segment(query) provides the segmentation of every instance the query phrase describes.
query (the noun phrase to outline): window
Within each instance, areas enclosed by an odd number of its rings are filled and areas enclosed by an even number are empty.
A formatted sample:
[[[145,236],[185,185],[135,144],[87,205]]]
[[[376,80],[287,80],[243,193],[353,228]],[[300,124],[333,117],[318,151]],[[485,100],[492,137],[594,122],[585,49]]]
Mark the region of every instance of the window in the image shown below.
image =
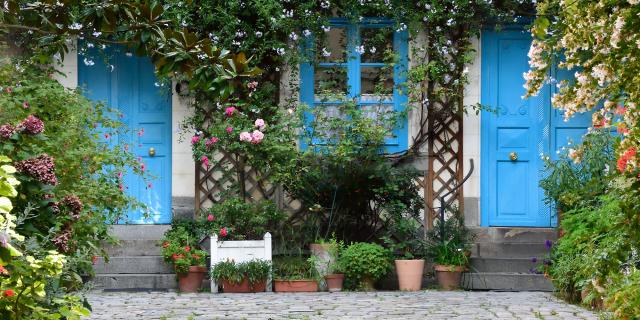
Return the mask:
[[[407,100],[406,91],[403,86],[405,82],[408,62],[408,35],[406,30],[395,30],[393,21],[386,19],[366,19],[355,25],[344,19],[332,19],[330,29],[325,32],[326,39],[322,48],[314,45],[309,41],[306,48],[315,54],[315,63],[302,63],[300,71],[300,92],[301,102],[305,103],[316,111],[320,108],[329,113],[336,113],[341,104],[347,99],[354,102],[370,117],[379,117],[394,111],[401,112],[405,110]],[[406,150],[408,142],[407,124],[406,120],[394,127],[386,142],[386,152],[392,153]],[[307,143],[303,141],[301,147],[306,149]]]

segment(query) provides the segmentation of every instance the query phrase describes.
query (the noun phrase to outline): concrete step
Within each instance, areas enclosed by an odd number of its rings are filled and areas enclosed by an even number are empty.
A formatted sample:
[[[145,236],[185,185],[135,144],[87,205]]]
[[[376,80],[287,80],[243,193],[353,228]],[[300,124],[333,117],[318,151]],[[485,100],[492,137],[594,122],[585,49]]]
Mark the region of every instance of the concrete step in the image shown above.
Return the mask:
[[[96,289],[111,290],[163,290],[176,289],[177,285],[176,274],[98,274],[93,280]]]
[[[475,242],[488,242],[511,243],[543,243],[547,240],[555,241],[557,238],[557,228],[527,228],[505,227],[470,227],[470,230],[476,234],[476,238]]]
[[[163,238],[165,232],[172,227],[169,225],[112,225],[110,228],[110,234],[121,240],[159,240]]]
[[[545,291],[549,292],[554,290],[552,283],[542,275],[538,274],[527,274],[517,273],[498,272],[494,273],[465,273],[463,276],[462,284],[465,289],[472,290],[488,290],[511,291]]]
[[[161,247],[158,240],[120,240],[118,245],[104,244],[103,246],[107,252],[111,256],[156,256],[161,255]]]
[[[529,258],[536,257],[540,259],[550,252],[549,251],[544,242],[538,242],[528,243],[522,242],[513,243],[509,242],[505,243],[491,242],[480,242],[474,244],[472,247],[472,257],[493,258]]]
[[[502,272],[525,273],[531,273],[531,269],[535,269],[543,259],[537,260],[540,262],[533,263],[530,258],[482,258],[472,257],[470,263],[470,270],[473,272]]]
[[[110,258],[108,263],[105,262],[103,258],[99,258],[94,268],[95,274],[163,274],[172,273],[173,271],[170,265],[164,262],[162,256],[117,256]]]

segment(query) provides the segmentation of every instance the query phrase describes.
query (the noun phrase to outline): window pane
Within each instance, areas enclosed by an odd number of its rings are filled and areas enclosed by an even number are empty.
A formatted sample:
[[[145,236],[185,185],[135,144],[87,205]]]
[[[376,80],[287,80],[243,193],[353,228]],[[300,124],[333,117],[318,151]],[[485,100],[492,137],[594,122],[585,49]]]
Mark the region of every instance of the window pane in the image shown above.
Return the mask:
[[[347,69],[344,67],[317,67],[314,76],[314,85],[315,101],[332,101],[344,98],[348,94],[347,75]]]
[[[318,144],[324,144],[331,143],[331,141],[337,139],[340,131],[339,129],[343,127],[346,116],[341,109],[342,105],[315,105],[313,110],[314,118],[314,139],[313,143]]]
[[[375,104],[371,105],[362,105],[362,109],[365,117],[375,120],[378,125],[383,125],[385,121],[393,121],[394,117],[398,117],[398,114],[395,112],[393,104]],[[387,127],[388,132],[386,136],[387,139],[393,138],[393,127]]]
[[[329,31],[324,33],[324,37],[320,37],[319,43],[316,44],[317,52],[317,61],[320,62],[343,63],[346,61],[347,51],[347,46],[346,29],[341,27],[332,27]]]
[[[383,67],[361,67],[361,101],[365,102],[376,101],[391,101],[393,97],[394,82],[393,75],[393,68],[389,66]]]
[[[393,39],[394,31],[390,28],[363,28],[361,31],[361,48],[363,52],[361,56],[361,61],[365,63],[376,63],[389,62],[389,60],[393,58]]]

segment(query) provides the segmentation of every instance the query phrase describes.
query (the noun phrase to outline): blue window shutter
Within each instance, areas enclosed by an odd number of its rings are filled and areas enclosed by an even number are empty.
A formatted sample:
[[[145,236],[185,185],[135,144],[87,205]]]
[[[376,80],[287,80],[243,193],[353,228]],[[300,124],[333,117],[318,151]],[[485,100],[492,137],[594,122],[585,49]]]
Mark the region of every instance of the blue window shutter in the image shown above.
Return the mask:
[[[308,37],[306,42],[300,47],[304,54],[303,61],[300,67],[300,84],[299,82],[300,98],[301,102],[310,108],[314,108],[314,67],[311,61],[314,56],[313,42],[313,37]],[[306,137],[311,129],[309,125],[313,120],[313,114],[307,111],[304,115],[304,129],[303,136],[300,140],[300,150],[306,150],[308,146]]]
[[[394,36],[394,51],[398,54],[399,58],[398,62],[394,67],[394,82],[395,86],[394,91],[394,110],[397,112],[404,112],[406,109],[408,101],[407,89],[406,85],[408,68],[408,33],[405,29],[404,31],[396,32]],[[387,152],[392,153],[401,152],[407,150],[408,146],[408,118],[403,118],[397,125],[393,132],[395,136],[394,140],[395,144],[387,146]]]

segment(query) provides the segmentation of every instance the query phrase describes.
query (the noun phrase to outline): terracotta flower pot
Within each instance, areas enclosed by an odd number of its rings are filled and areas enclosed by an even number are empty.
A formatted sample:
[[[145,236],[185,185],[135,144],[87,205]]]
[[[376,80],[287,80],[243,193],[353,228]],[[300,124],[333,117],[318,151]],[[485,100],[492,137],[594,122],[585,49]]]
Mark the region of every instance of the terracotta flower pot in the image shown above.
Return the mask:
[[[207,268],[203,266],[190,266],[188,273],[178,273],[178,279],[179,289],[181,292],[190,293],[198,292],[200,288],[207,272]]]
[[[434,269],[436,272],[436,276],[439,286],[444,290],[454,290],[459,289],[460,285],[461,278],[462,272],[466,271],[466,268],[464,266],[442,265],[434,265]]]
[[[399,286],[399,290],[404,291],[419,291],[422,286],[422,278],[424,269],[424,265],[425,261],[422,259],[417,259],[413,260],[395,260],[395,264],[398,278]]]
[[[326,282],[327,286],[329,292],[338,292],[342,291],[344,276],[344,274],[329,274],[324,277]]]
[[[318,283],[314,280],[274,280],[274,291],[279,292],[318,292]]]
[[[226,280],[222,280],[223,293],[251,293],[264,292],[266,288],[266,280],[255,283],[252,286],[249,282],[248,278],[244,278],[242,282],[238,283],[233,283]]]

